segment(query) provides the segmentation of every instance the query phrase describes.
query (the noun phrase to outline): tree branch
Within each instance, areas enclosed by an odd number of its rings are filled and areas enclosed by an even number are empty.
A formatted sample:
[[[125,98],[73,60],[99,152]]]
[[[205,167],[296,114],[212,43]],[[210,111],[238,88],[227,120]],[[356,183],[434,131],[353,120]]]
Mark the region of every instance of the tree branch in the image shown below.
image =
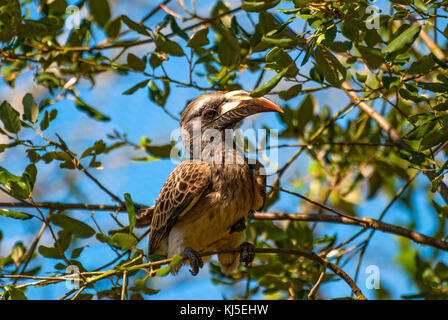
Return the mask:
[[[350,219],[345,217],[327,214],[311,214],[289,213],[254,213],[254,219],[261,220],[290,220],[297,221],[320,222],[338,223],[340,224],[353,225],[376,230],[397,235],[400,236],[405,237],[417,243],[434,247],[448,252],[448,242],[444,241],[398,226],[382,222],[378,220],[369,218],[361,218],[365,223]]]
[[[400,149],[413,151],[413,148],[406,143],[401,137],[397,130],[379,113],[372,107],[359,97],[359,96],[356,92],[352,90],[352,87],[348,81],[346,81],[342,84],[342,88],[350,98],[352,102],[358,105],[371,119],[375,121],[382,130],[389,135],[390,138]],[[443,181],[439,181],[437,189],[440,194],[444,200],[447,205],[448,203],[448,188]],[[434,172],[425,171],[424,174],[432,181],[434,177]],[[438,148],[437,152],[443,148]]]
[[[126,210],[125,208],[117,205],[88,204],[80,203],[73,203],[51,202],[38,202],[34,204],[29,203],[9,202],[0,202],[0,208],[4,207],[5,208],[34,208],[36,207],[45,209],[56,210],[79,210],[102,211],[114,211],[125,212]]]
[[[99,44],[95,46],[89,47],[78,47],[50,48],[50,50],[66,51],[75,52],[73,51],[87,52],[91,52],[97,50],[103,50],[119,48],[126,48],[133,47],[150,43],[154,41],[153,39],[146,39],[134,43],[126,44]],[[186,27],[181,31],[188,31],[200,26],[208,24],[219,18],[224,16],[241,10],[241,7],[237,7],[226,12],[224,12],[218,15],[201,21],[195,24]],[[175,35],[175,32],[171,32],[164,37],[170,38]]]
[[[348,284],[356,296],[357,299],[364,300],[366,299],[362,292],[353,280],[340,267],[324,258],[312,252],[306,252],[298,250],[279,248],[255,248],[255,253],[268,254],[285,254],[294,255],[315,261],[331,270]],[[159,267],[166,264],[170,263],[172,258],[162,260],[134,266],[125,269],[128,271],[135,270],[145,268],[150,268]],[[209,256],[217,254],[230,253],[235,253],[240,252],[239,248],[232,249],[218,250],[206,252],[199,253],[201,257]]]
[[[398,226],[382,222],[379,220],[368,218],[357,218],[326,214],[283,213],[273,212],[254,213],[253,218],[257,220],[290,220],[297,221],[320,222],[335,223],[359,226],[368,229],[378,230],[384,232],[389,233],[408,238],[417,243],[434,247],[448,252],[448,242],[437,239],[408,229]],[[33,205],[25,203],[11,202],[0,202],[0,208],[5,207],[23,208],[30,207],[35,207],[56,210],[84,210],[124,212],[127,209],[114,205],[87,204],[77,203],[43,202],[38,202]],[[145,217],[146,221],[150,221],[149,217]],[[150,224],[145,224],[144,227]]]

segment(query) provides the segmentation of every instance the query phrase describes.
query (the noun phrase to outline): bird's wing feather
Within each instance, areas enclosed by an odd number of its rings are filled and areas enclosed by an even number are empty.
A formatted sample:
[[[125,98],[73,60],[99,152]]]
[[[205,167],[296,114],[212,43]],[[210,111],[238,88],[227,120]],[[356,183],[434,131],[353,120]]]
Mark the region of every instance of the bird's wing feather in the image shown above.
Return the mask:
[[[254,184],[255,192],[254,204],[252,209],[256,211],[263,209],[265,203],[266,191],[266,175],[264,166],[257,160],[255,164],[250,164],[253,180]]]
[[[152,225],[149,237],[149,254],[154,253],[158,248],[162,241],[168,234],[171,229],[178,219],[189,211],[197,202],[210,183],[211,179],[211,172],[210,167],[207,163],[200,161],[191,160],[183,162],[171,173],[163,186],[154,209],[152,220]]]

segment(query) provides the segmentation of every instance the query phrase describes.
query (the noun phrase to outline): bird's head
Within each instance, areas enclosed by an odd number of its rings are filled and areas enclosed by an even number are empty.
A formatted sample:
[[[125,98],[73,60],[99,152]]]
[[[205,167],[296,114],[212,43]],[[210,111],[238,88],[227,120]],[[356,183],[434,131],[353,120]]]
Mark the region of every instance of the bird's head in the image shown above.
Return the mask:
[[[186,107],[182,113],[180,121],[181,128],[189,131],[195,121],[199,121],[201,129],[210,129],[223,130],[232,128],[238,123],[246,117],[257,113],[274,111],[277,112],[284,112],[278,105],[263,97],[257,98],[251,97],[247,91],[241,90],[227,92],[221,91],[204,94],[191,101]]]
[[[258,113],[271,111],[284,112],[279,106],[265,98],[254,98],[250,96],[248,92],[241,90],[226,92],[221,91],[203,94],[190,102],[182,113],[180,121],[183,145],[194,158],[211,159],[215,156],[219,159],[218,153],[211,151],[210,147],[219,149],[222,143],[234,143],[226,139],[226,129],[231,129],[238,123],[246,117]]]

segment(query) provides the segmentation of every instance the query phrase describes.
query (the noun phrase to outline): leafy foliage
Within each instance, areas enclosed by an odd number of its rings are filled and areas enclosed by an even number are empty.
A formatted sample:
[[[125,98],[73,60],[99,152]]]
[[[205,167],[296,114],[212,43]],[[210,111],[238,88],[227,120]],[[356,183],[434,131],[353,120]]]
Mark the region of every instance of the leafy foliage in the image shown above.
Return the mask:
[[[76,28],[66,28],[66,22],[72,18],[68,1],[0,1],[1,72],[6,86],[16,87],[29,70],[33,70],[34,86],[42,89],[38,93],[30,87],[16,105],[10,96],[0,104],[1,136],[0,153],[11,153],[27,167],[18,175],[13,174],[17,168],[6,162],[0,169],[0,189],[30,208],[21,210],[0,209],[2,219],[41,221],[51,236],[53,246],[39,245],[40,235],[34,244],[17,243],[0,258],[0,275],[3,299],[26,299],[26,288],[1,278],[3,274],[38,275],[41,267],[27,267],[51,259],[54,275],[64,275],[68,266],[75,266],[82,272],[90,271],[80,258],[87,246],[100,245],[116,254],[117,258],[97,270],[103,272],[85,286],[87,293],[71,293],[71,299],[142,299],[158,293],[151,278],[166,275],[183,260],[177,256],[159,269],[144,265],[145,251],[138,247],[144,237],[135,230],[137,207],[128,192],[119,198],[93,176],[91,170],[111,169],[101,163],[115,151],[130,149],[141,154],[129,156],[127,160],[150,161],[169,158],[173,144],[160,145],[145,136],[137,143],[118,130],[101,137],[92,137],[93,143],[75,151],[71,137],[55,131],[55,125],[66,111],[57,102],[68,101],[86,118],[85,123],[120,121],[93,104],[82,89],[82,84],[88,82],[95,88],[101,75],[113,75],[122,79],[131,73],[142,77],[122,94],[127,97],[146,89],[148,100],[171,118],[179,119],[166,108],[178,85],[199,92],[244,89],[254,96],[269,96],[281,102],[284,112],[278,119],[282,127],[278,136],[285,145],[271,146],[283,152],[284,148],[299,148],[295,154],[286,159],[272,179],[265,208],[280,209],[282,204],[279,187],[287,185],[317,202],[326,203],[356,218],[364,201],[383,199],[404,204],[403,215],[410,219],[409,229],[415,230],[418,213],[412,202],[419,192],[427,192],[427,203],[438,215],[434,238],[445,240],[448,206],[442,204],[448,164],[446,160],[448,129],[447,27],[438,20],[447,17],[447,1],[400,0],[387,2],[379,16],[372,16],[369,9],[374,1],[242,0],[231,6],[224,1],[215,1],[207,18],[198,17],[193,0],[190,6],[181,1],[171,1],[172,11],[158,7],[142,21],[118,12],[108,0],[79,1],[76,5],[87,12]],[[292,255],[257,255],[252,267],[241,266],[233,275],[223,275],[215,262],[210,263],[214,284],[230,285],[247,281],[247,290],[234,296],[306,299],[326,297],[310,293],[321,275],[323,266],[313,261]],[[357,276],[373,233],[361,240],[367,229],[347,241],[341,240],[339,234],[326,234],[308,222],[253,220],[244,231],[249,241],[261,248],[282,248],[318,253],[342,267],[358,256]],[[128,222],[124,224],[112,214],[118,229],[101,229],[93,218],[80,219],[67,207],[38,206],[35,198],[44,199],[45,187],[39,179],[51,163],[57,164],[61,173],[84,175],[118,204],[115,210],[128,212]],[[428,259],[412,241],[400,239],[396,262],[418,288],[418,293],[399,292],[405,298],[448,299],[448,269],[442,249],[433,249]],[[308,157],[306,167],[286,182],[283,175],[302,153]],[[166,72],[170,64],[189,71],[187,80]],[[312,213],[317,208],[305,200],[298,203],[297,212]],[[324,283],[337,281],[338,277],[324,269],[326,274],[318,281]],[[417,179],[411,184],[418,172],[426,173],[430,180],[429,186]],[[95,284],[108,276],[117,279],[106,288]],[[156,264],[167,257],[151,255],[148,260]],[[369,217],[382,219],[389,207],[382,213],[369,213]],[[361,101],[371,106],[374,112],[364,112]],[[377,298],[390,296],[383,287]],[[40,7],[37,15],[29,8]],[[125,112],[133,113],[132,105]],[[52,283],[44,280],[40,285]]]

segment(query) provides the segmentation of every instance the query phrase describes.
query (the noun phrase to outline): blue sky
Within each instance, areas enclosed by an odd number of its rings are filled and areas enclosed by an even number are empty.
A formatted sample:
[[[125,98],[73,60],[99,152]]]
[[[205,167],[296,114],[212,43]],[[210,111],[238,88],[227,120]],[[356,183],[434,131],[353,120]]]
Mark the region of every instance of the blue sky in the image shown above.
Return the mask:
[[[98,76],[96,86],[92,89],[87,81],[80,82],[80,94],[86,102],[112,118],[110,122],[97,122],[78,111],[70,100],[63,100],[52,106],[59,111],[58,118],[45,133],[51,138],[56,132],[65,139],[71,149],[79,154],[96,140],[101,138],[108,142],[106,135],[115,129],[128,134],[129,140],[136,142],[143,136],[150,138],[154,144],[165,144],[169,142],[169,133],[179,125],[148,99],[146,90],[140,90],[130,96],[121,93],[146,78],[138,73],[121,76],[108,73]],[[92,170],[93,174],[114,193],[121,196],[128,191],[136,203],[152,204],[169,173],[176,167],[170,160],[160,160],[149,162],[131,162],[132,157],[145,156],[127,147],[101,159],[105,170]],[[368,265],[377,265],[381,272],[381,285],[390,290],[393,298],[400,298],[399,294],[417,293],[394,259],[399,247],[395,237],[377,231],[368,250],[362,267],[358,284],[368,298],[374,298],[374,292],[364,286],[367,275],[364,271]],[[64,186],[67,176],[55,164],[49,165],[38,163],[39,174],[36,185],[36,201],[54,201],[100,203],[111,203],[111,199],[87,178],[76,172],[69,172],[69,178],[81,187],[78,194]],[[197,277],[192,277],[185,267],[176,278],[169,276],[153,281],[152,287],[163,290],[149,299],[214,299],[231,298],[243,289],[212,285],[207,265]],[[16,241],[30,243],[40,227],[38,221],[32,220],[21,222],[0,217],[0,230],[5,234],[0,249],[0,256],[7,254]],[[21,107],[20,101],[25,93],[31,91],[39,101],[48,94],[38,95],[42,92],[33,82],[33,73],[29,72],[19,77],[16,88],[12,89],[0,82],[0,99],[10,101],[16,109]],[[420,191],[413,200],[413,204],[417,231],[431,235],[435,230],[436,214],[428,202],[428,195]],[[112,11],[112,17],[125,14],[137,21],[156,5],[158,1],[115,1]],[[95,268],[114,258],[113,252],[93,243],[82,253],[82,261],[86,268]],[[202,93],[194,89],[172,86],[167,108],[176,115],[184,108],[186,102]],[[27,163],[21,160],[24,156],[24,149],[15,148],[0,158],[0,165],[17,174],[21,174]],[[358,208],[361,215],[376,218],[389,201],[384,196],[380,195],[363,203]],[[317,234],[338,234],[338,241],[346,240],[360,228],[330,224],[320,224],[317,228]],[[319,106],[329,105],[334,112],[348,101],[346,97],[336,90],[316,94]],[[66,290],[63,284],[29,290],[27,294],[29,298],[55,299],[61,296]],[[184,59],[171,57],[165,68],[173,78],[184,81],[188,80],[188,71]],[[281,129],[282,125],[275,114],[261,114],[245,121],[244,126],[260,127],[264,124],[271,128]],[[384,221],[405,226],[411,222],[409,212],[404,206],[395,204]],[[345,283],[340,281],[320,287],[325,297],[349,296],[350,290]],[[271,209],[277,211],[296,212],[300,203],[295,197],[282,193],[280,201]],[[308,163],[306,156],[302,156],[286,173],[283,180],[286,184],[299,171],[305,171]],[[106,213],[97,212],[94,217],[105,230],[117,227]],[[200,0],[196,2],[204,16],[210,11],[211,1]],[[71,215],[92,225],[88,213],[84,211],[73,211]],[[245,71],[238,82],[253,84],[257,76]],[[280,149],[280,163],[287,161],[296,149]],[[343,268],[350,275],[354,274],[356,259]],[[163,17],[164,13],[158,13],[147,24],[150,28]],[[144,46],[131,51],[139,55],[151,50],[152,46]],[[40,244],[52,246],[51,238],[47,233]],[[44,264],[44,270],[50,272],[57,262]],[[425,255],[431,254],[431,249],[416,246]],[[420,185],[428,186],[427,180],[421,177],[417,180]],[[294,107],[301,101],[301,96],[289,102]],[[120,220],[127,224],[127,215],[120,215]],[[104,36],[98,31],[95,35],[100,42]],[[172,9],[181,12],[179,6],[169,5]],[[230,1],[232,9],[239,1]],[[442,257],[447,262],[448,256],[445,252]],[[21,137],[35,137],[32,133]],[[39,185],[45,185],[46,189],[39,189]],[[340,102],[337,106],[333,105],[334,100]],[[184,47],[185,42],[177,41]],[[78,245],[86,245],[85,240]],[[141,248],[147,246],[143,241]],[[267,73],[265,80],[272,74]]]

